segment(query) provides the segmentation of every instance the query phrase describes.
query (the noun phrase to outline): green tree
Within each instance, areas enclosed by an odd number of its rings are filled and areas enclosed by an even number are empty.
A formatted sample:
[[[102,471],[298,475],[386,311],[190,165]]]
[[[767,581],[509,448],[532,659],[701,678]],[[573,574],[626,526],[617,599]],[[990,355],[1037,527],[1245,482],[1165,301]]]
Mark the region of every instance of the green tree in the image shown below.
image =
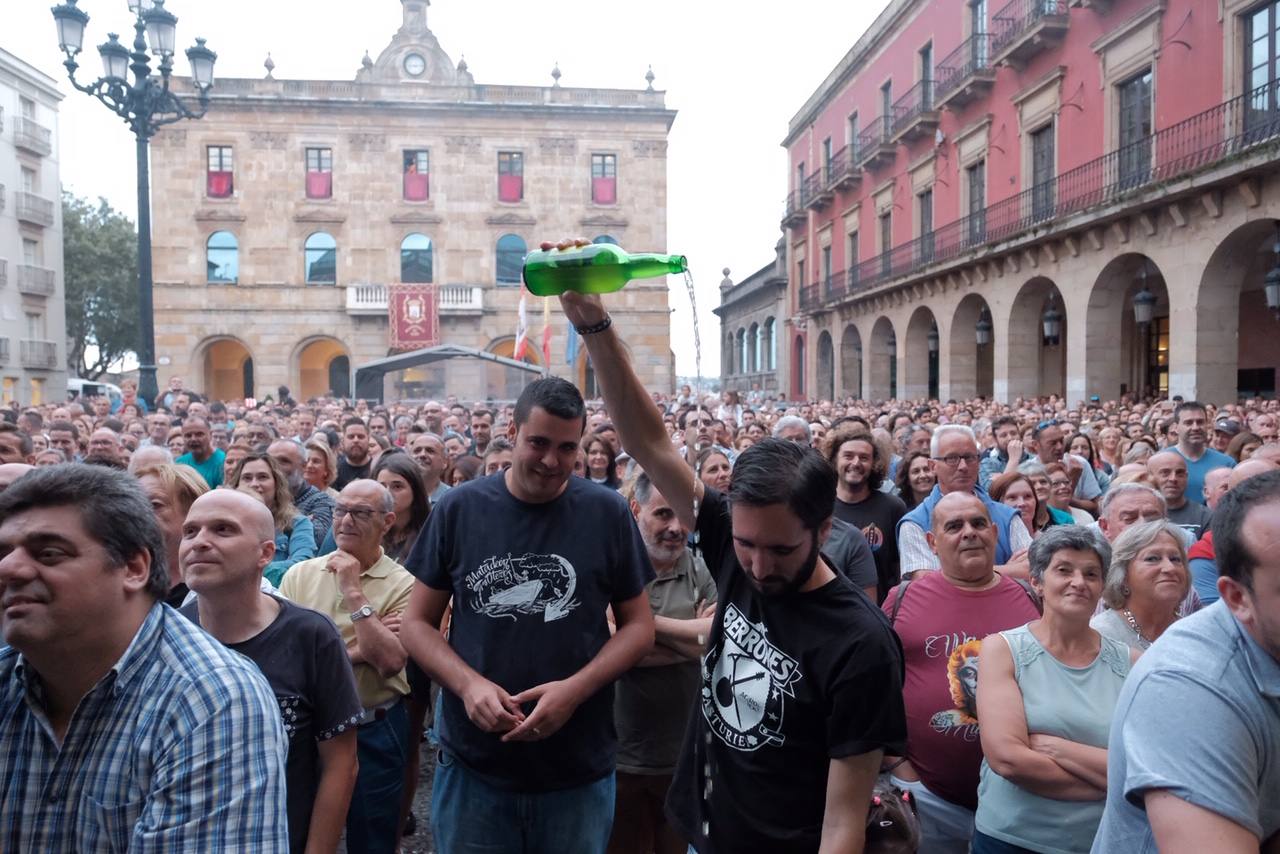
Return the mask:
[[[100,197],[96,205],[64,191],[62,196],[68,366],[72,374],[95,380],[127,354],[135,351],[139,337],[137,291],[137,235],[134,223],[110,206],[106,199]],[[95,355],[91,364],[87,362],[88,355]]]

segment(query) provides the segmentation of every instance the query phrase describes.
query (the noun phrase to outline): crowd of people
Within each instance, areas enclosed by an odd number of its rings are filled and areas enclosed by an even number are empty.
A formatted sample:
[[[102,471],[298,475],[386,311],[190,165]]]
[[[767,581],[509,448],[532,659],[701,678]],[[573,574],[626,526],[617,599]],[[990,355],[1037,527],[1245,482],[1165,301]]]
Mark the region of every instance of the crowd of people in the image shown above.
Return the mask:
[[[600,299],[565,295],[563,309],[582,334],[604,397],[589,403],[565,380],[537,379],[514,402],[293,400],[287,388],[260,402],[207,400],[178,376],[152,401],[126,381],[123,396],[0,410],[0,692],[0,850],[335,851],[393,852],[424,818],[411,810],[424,748],[435,759],[430,822],[438,850],[559,852],[818,851],[1026,852],[1266,851],[1280,839],[1280,404],[1262,398],[1216,405],[1183,400],[780,401],[762,393],[657,392],[641,387]]]

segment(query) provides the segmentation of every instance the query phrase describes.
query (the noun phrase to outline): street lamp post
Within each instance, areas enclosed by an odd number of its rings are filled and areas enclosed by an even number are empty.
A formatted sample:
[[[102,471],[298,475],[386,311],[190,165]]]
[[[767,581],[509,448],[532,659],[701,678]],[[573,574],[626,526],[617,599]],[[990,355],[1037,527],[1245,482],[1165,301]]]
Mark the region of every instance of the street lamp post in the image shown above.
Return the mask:
[[[51,10],[57,26],[59,45],[67,58],[64,63],[73,88],[97,98],[128,124],[136,139],[138,210],[139,396],[153,403],[158,393],[153,318],[148,142],[161,126],[185,119],[199,119],[206,114],[216,55],[200,37],[186,52],[199,99],[198,113],[187,106],[170,88],[178,18],[164,8],[164,0],[129,0],[129,8],[135,15],[132,53],[113,32],[98,49],[105,73],[92,84],[82,86],[75,77],[89,15],[77,7],[77,0],[67,0]],[[153,56],[159,60],[159,78],[151,74],[148,42]],[[135,75],[132,84],[127,79],[128,69]]]

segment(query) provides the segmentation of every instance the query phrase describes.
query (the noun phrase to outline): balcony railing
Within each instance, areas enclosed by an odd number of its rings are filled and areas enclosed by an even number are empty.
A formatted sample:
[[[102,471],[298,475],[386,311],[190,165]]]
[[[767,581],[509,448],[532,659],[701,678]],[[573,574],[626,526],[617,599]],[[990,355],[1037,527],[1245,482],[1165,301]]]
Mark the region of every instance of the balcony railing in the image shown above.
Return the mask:
[[[827,180],[827,168],[823,167],[808,176],[804,182],[804,192],[807,199],[807,206],[816,210],[824,208],[833,198],[833,192]]]
[[[988,93],[995,82],[996,72],[991,62],[992,50],[992,35],[988,33],[974,33],[937,64],[934,74],[935,78],[934,97],[938,107],[958,108]]]
[[[484,290],[481,286],[461,285],[442,285],[437,287],[438,307],[441,316],[475,314],[484,313]],[[382,284],[357,284],[346,287],[346,310],[349,315],[370,316],[386,316],[389,306],[387,286]]]
[[[786,197],[783,221],[784,227],[793,227],[807,221],[806,201],[807,197],[806,191],[802,188],[793,191]]]
[[[8,276],[7,260],[0,259],[0,287],[4,287],[7,286]]]
[[[1056,44],[1064,37],[1068,24],[1068,13],[1066,0],[1014,0],[993,15],[992,24],[994,62],[1022,63],[1036,54]]]
[[[51,369],[57,367],[57,348],[55,342],[51,341],[31,339],[21,339],[20,344],[20,360],[21,366],[26,368]]]
[[[55,291],[55,271],[50,269],[31,265],[17,265],[17,289],[22,294],[48,297],[53,295]]]
[[[14,120],[14,143],[16,147],[26,150],[41,156],[48,156],[52,151],[52,131],[31,119],[24,117],[19,117]]]
[[[827,186],[842,191],[857,185],[861,179],[861,172],[857,164],[857,147],[856,142],[842,148],[833,156],[831,161],[827,166]]]
[[[934,80],[924,79],[919,81],[894,103],[892,109],[892,133],[895,140],[899,139],[910,140],[934,131],[938,122],[938,116],[934,102]]]
[[[18,220],[40,226],[52,226],[54,219],[54,206],[51,200],[29,192],[16,192],[15,197],[15,215]]]
[[[927,265],[948,262],[993,243],[1008,240],[1031,229],[1122,200],[1141,191],[1268,145],[1280,147],[1280,80],[1237,97],[1001,201],[942,226],[929,233],[850,267],[841,289],[834,275],[829,292],[806,295],[809,285],[801,290],[801,309],[813,310],[819,306],[818,299],[834,301],[912,274]]]
[[[8,364],[10,360],[10,339],[7,337],[0,337],[0,364]]]
[[[892,159],[897,153],[892,140],[892,117],[887,115],[874,119],[857,137],[858,165],[871,170]]]
[[[803,310],[812,310],[818,308],[821,303],[820,286],[817,282],[812,284],[803,286],[800,291],[800,308]]]

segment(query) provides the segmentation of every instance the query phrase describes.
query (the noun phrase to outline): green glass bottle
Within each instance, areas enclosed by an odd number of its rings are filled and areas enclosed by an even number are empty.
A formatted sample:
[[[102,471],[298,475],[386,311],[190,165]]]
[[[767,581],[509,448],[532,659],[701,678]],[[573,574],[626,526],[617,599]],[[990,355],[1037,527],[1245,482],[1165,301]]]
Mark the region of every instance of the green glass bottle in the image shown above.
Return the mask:
[[[555,296],[571,290],[582,293],[600,294],[620,290],[629,280],[684,273],[688,268],[685,256],[646,253],[630,254],[613,244],[601,243],[566,249],[536,250],[527,255],[523,269],[523,279],[529,291],[536,296]]]

